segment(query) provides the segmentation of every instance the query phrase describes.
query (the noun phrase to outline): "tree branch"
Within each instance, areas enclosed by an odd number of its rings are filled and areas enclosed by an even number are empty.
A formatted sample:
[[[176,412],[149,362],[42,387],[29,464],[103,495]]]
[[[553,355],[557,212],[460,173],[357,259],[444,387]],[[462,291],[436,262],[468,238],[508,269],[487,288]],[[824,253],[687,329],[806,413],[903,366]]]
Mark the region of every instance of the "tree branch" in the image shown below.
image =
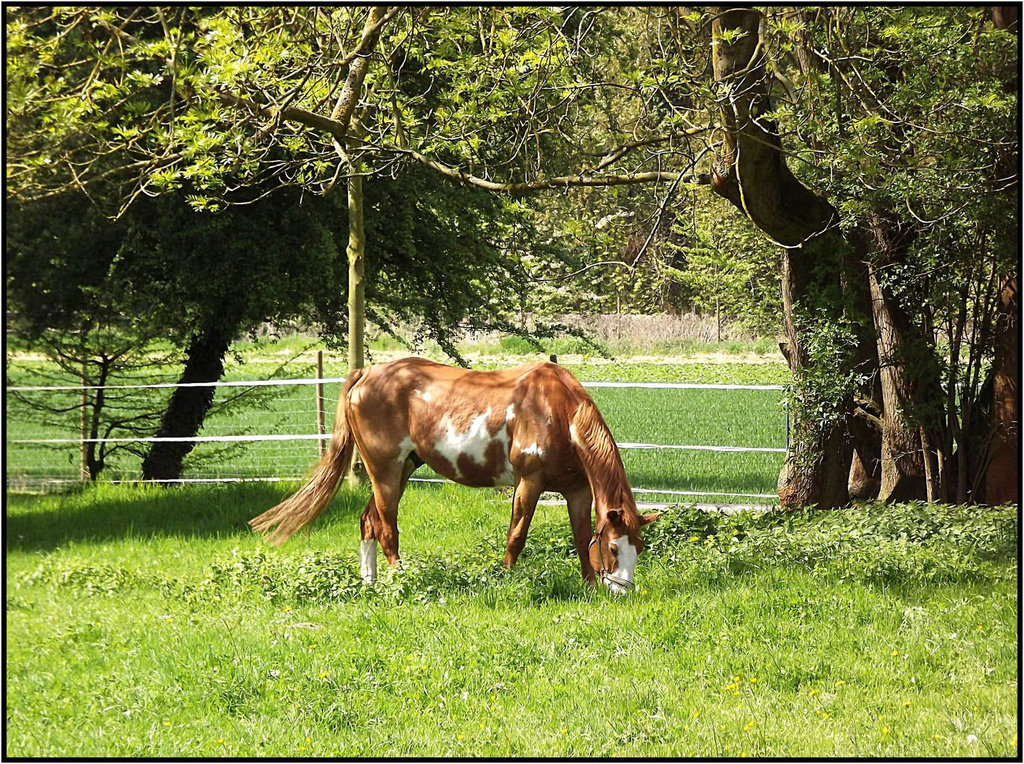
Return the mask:
[[[683,182],[708,185],[710,181],[708,174],[691,172],[685,173],[658,171],[631,173],[619,175],[587,173],[567,176],[559,176],[519,182],[497,182],[478,177],[459,169],[434,160],[414,150],[397,148],[393,150],[406,155],[444,175],[466,185],[481,188],[489,191],[520,195],[542,190],[573,187],[595,187],[629,185],[651,182]]]

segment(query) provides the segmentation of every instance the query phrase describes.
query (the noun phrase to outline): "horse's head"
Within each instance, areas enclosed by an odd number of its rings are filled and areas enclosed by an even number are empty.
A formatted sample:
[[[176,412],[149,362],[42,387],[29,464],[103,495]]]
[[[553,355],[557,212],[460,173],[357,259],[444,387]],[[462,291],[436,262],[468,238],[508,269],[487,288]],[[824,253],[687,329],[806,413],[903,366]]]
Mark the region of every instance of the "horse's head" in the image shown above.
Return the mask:
[[[639,528],[658,518],[660,513],[641,516],[635,513],[628,518],[623,509],[608,509],[603,518],[599,517],[597,527],[589,545],[590,562],[599,579],[613,594],[620,595],[634,588],[635,567],[639,556],[643,549],[643,542],[639,532]]]

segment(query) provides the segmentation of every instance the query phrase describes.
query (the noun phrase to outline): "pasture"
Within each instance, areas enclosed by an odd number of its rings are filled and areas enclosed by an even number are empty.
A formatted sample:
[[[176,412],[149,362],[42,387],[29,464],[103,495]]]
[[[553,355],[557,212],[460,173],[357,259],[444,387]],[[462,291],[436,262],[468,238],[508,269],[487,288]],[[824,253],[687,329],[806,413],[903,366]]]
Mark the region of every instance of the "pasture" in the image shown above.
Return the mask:
[[[387,569],[372,589],[358,579],[358,519],[369,488],[344,486],[326,515],[281,548],[267,547],[245,524],[295,487],[286,484],[190,485],[166,489],[103,484],[63,495],[9,494],[5,540],[7,600],[7,755],[14,756],[923,756],[1011,756],[1017,754],[1017,510],[866,505],[834,512],[719,515],[677,505],[643,532],[649,546],[638,564],[638,590],[623,599],[588,590],[581,581],[564,506],[540,506],[517,568],[502,568],[510,493],[432,484],[412,484],[400,507],[404,567]],[[619,441],[784,445],[784,417],[777,392],[618,390],[592,390]],[[772,490],[780,454],[624,452],[633,485],[689,487],[697,491]],[[581,364],[570,366],[581,378],[766,384],[780,382],[785,370],[769,364]],[[206,432],[310,430],[308,399],[308,388],[209,423]],[[305,471],[315,459],[315,444],[302,441],[291,451],[230,454],[212,470]],[[270,370],[249,362],[233,378],[256,379]],[[7,438],[31,425],[12,417]]]
[[[786,444],[786,417],[780,390],[676,390],[621,388],[598,388],[589,390],[619,442],[784,448]],[[730,501],[713,493],[773,494],[783,454],[768,451],[728,452],[629,449],[621,452],[634,487],[693,492],[687,500]],[[317,457],[317,443],[306,441],[208,442],[198,444],[186,462],[186,478],[301,478]],[[582,358],[564,365],[585,382],[663,382],[774,385],[785,383],[788,372],[780,363],[604,363]],[[313,435],[315,430],[315,390],[312,386],[257,387],[248,404],[210,415],[200,436]],[[43,480],[77,481],[79,444],[24,445],[7,443],[8,482],[36,486]],[[77,391],[24,393],[28,397],[72,410],[62,427],[41,423],[39,415],[16,400],[9,400],[7,440],[77,437]],[[249,350],[244,363],[234,365],[224,377],[228,381],[263,379],[274,375],[297,378],[312,377],[311,355],[291,348],[281,361],[267,361],[279,347],[273,344]],[[18,368],[10,377],[16,385],[76,384],[71,377],[53,379],[41,365]],[[137,479],[140,459],[117,453],[109,459],[106,479]],[[148,406],[158,410],[171,392],[168,388],[132,391],[127,404],[139,410]],[[330,432],[340,383],[324,384],[326,429]],[[478,368],[515,365],[523,362],[523,356],[489,356]],[[326,378],[345,376],[344,360],[328,355],[325,365]],[[240,388],[218,388],[217,401],[237,395]],[[640,500],[671,500],[671,494],[644,494]],[[125,378],[114,384],[145,383],[152,380]],[[424,467],[416,477],[437,477]]]
[[[639,590],[624,599],[586,590],[579,577],[563,507],[541,506],[519,565],[510,572],[500,567],[509,501],[496,491],[413,485],[401,507],[405,569],[386,571],[372,590],[357,580],[357,520],[366,491],[345,487],[321,521],[280,549],[269,548],[247,531],[246,520],[281,497],[284,486],[229,485],[162,489],[103,486],[66,496],[9,496],[7,523],[7,752],[11,756],[738,756],[1011,756],[1017,752],[1017,516],[1014,508],[863,507],[828,513],[719,516],[679,507],[645,530],[649,546],[638,567]]]

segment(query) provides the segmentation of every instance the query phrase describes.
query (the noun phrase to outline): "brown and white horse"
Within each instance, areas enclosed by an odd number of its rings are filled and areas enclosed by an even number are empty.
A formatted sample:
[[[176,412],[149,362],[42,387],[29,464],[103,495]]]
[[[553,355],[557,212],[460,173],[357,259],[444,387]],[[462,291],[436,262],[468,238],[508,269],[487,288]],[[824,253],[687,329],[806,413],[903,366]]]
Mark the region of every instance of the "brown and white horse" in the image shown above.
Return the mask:
[[[499,371],[474,371],[446,366],[422,358],[408,358],[352,371],[346,380],[338,404],[333,435],[328,449],[305,486],[283,502],[253,519],[250,524],[278,545],[317,516],[330,503],[357,447],[374,490],[361,519],[360,573],[368,584],[376,581],[376,546],[379,542],[390,565],[399,560],[398,504],[410,475],[424,463],[448,479],[471,487],[515,485],[504,565],[512,567],[520,553],[541,492],[554,490],[565,497],[583,578],[592,585],[596,575],[616,595],[633,588],[637,558],[643,547],[639,529],[659,515],[640,516],[614,439],[589,395],[575,377],[557,364],[536,363]],[[593,506],[596,530],[590,517]]]

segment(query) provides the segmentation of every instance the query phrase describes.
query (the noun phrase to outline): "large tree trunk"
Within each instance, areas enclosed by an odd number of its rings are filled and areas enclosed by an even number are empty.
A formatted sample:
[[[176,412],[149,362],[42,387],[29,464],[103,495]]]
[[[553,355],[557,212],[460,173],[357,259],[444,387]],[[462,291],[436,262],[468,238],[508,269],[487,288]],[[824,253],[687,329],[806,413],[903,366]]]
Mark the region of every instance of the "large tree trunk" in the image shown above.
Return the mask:
[[[725,148],[712,173],[712,188],[735,205],[763,231],[783,247],[783,287],[784,327],[788,342],[788,358],[797,388],[811,384],[806,373],[812,364],[807,347],[813,314],[823,312],[839,317],[844,268],[849,267],[849,245],[838,228],[838,216],[833,206],[800,183],[786,166],[774,124],[759,116],[770,111],[769,88],[771,78],[760,44],[760,12],[745,9],[717,10],[712,27],[715,80],[725,88],[719,104],[725,133]],[[815,505],[834,508],[848,502],[848,480],[853,452],[844,416],[823,417],[803,410],[798,393],[790,446],[778,484],[782,506]],[[836,401],[837,410],[852,410],[852,401]]]
[[[882,410],[881,420],[881,478],[878,499],[885,502],[904,501],[928,498],[925,463],[920,422],[910,421],[921,414],[922,379],[930,372],[926,357],[927,351],[899,300],[885,284],[883,270],[887,267],[903,262],[914,237],[912,230],[905,226],[873,216],[867,222],[865,228],[867,273],[871,302],[871,313],[875,329]]]
[[[1019,449],[1020,415],[1018,405],[1019,377],[1019,312],[1018,279],[1015,274],[1005,282],[1001,292],[995,320],[995,356],[993,366],[993,402],[991,439],[989,443],[989,459],[984,482],[985,502],[991,504],[1019,502],[1020,454]]]
[[[988,462],[983,479],[984,501],[989,504],[1019,503],[1020,458],[1019,445],[1020,430],[1019,391],[1020,360],[1019,353],[1020,331],[1019,321],[1020,307],[1018,290],[1019,273],[1008,276],[1002,287],[996,310],[994,329],[995,350],[992,370],[993,396],[991,436],[988,446]],[[992,10],[993,26],[1011,33],[1019,33],[1020,6],[995,6]],[[1000,168],[999,177],[1014,177],[1013,185],[1019,201],[1018,154],[1016,142],[1015,151],[1008,153]],[[1019,219],[1014,224],[1008,225],[1006,235],[1009,242],[1018,243],[1020,239]],[[1014,78],[1003,85],[1007,92],[1014,92],[1018,81]]]
[[[163,415],[157,437],[190,438],[197,434],[214,399],[215,388],[210,386],[176,388]],[[215,382],[219,380],[224,370],[224,357],[232,338],[232,334],[221,329],[212,329],[201,333],[194,338],[186,350],[186,363],[178,383]],[[174,481],[181,478],[183,460],[195,445],[194,441],[154,442],[142,464],[144,480]]]

